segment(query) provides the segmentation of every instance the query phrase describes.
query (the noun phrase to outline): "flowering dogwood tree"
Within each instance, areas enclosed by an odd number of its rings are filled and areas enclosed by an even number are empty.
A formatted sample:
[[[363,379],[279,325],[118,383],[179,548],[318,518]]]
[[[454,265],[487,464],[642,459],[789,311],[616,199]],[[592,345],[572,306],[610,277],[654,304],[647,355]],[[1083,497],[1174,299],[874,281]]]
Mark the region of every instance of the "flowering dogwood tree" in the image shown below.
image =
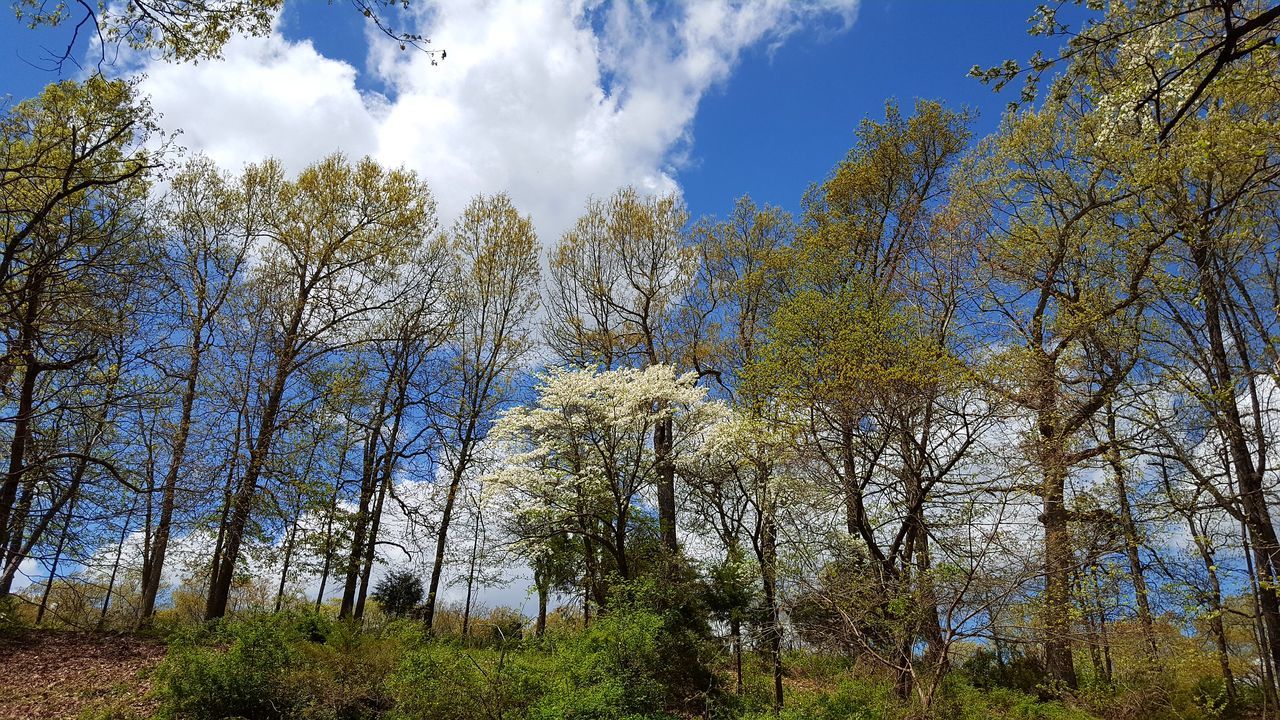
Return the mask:
[[[706,430],[727,412],[722,404],[708,399],[692,373],[680,375],[669,365],[654,365],[642,370],[629,368],[605,371],[586,368],[549,370],[537,385],[537,401],[505,412],[492,433],[509,454],[506,465],[494,475],[492,485],[501,494],[511,527],[527,556],[537,562],[538,555],[566,537],[580,556],[586,594],[599,605],[605,601],[603,578],[611,573],[626,581],[634,572],[628,556],[630,536],[654,510],[650,496],[658,476],[658,460],[648,440],[656,424],[670,420],[678,430],[671,456],[679,473],[691,467]]]

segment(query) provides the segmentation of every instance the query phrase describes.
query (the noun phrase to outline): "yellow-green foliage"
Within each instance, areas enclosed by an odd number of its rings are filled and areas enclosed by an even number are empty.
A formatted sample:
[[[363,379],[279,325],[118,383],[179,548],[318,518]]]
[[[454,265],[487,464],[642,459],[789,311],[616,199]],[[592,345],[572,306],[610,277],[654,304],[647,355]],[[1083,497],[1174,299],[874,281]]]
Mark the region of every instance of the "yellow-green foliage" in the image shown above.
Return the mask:
[[[364,629],[312,613],[248,615],[213,626],[189,628],[172,637],[169,655],[155,675],[164,718],[196,720],[222,718],[329,720],[386,718],[390,720],[578,719],[608,720],[705,716],[727,720],[772,717],[772,681],[768,659],[748,649],[744,659],[743,691],[733,692],[731,657],[724,651],[706,658],[718,674],[695,709],[672,690],[681,678],[666,648],[672,638],[663,615],[641,608],[622,608],[595,619],[587,631],[564,622],[548,636],[483,644],[450,635],[427,635],[418,621],[399,620]],[[914,696],[903,700],[895,691],[892,677],[873,663],[836,654],[795,651],[786,654],[785,707],[780,718],[795,720],[1202,720],[1239,716],[1223,712],[1212,650],[1168,627],[1160,629],[1161,644],[1168,651],[1159,670],[1148,665],[1132,630],[1118,623],[1111,652],[1116,671],[1108,684],[1089,675],[1087,653],[1079,653],[1083,688],[1066,699],[1046,702],[1036,693],[1044,671],[1034,653],[1007,656],[1002,670],[978,647],[948,676],[925,714]]]

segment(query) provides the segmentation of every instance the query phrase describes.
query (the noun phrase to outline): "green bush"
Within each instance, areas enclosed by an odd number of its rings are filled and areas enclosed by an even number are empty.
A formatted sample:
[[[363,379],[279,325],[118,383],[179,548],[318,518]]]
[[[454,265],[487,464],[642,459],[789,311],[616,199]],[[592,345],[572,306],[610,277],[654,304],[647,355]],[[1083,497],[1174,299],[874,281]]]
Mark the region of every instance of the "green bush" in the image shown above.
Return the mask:
[[[298,657],[293,645],[302,638],[296,628],[286,620],[269,616],[250,616],[243,619],[223,623],[209,630],[199,629],[174,637],[171,641],[169,653],[158,669],[158,690],[162,703],[160,713],[162,717],[196,720],[220,720],[231,717],[241,717],[250,720],[271,720],[288,717],[291,709],[284,701],[284,680]]]
[[[530,717],[545,720],[621,720],[625,718],[667,717],[656,712],[664,706],[668,690],[658,678],[667,659],[660,651],[660,639],[664,620],[656,613],[640,610],[615,610],[597,620],[587,631],[565,639],[554,648],[550,662],[552,679],[547,691],[533,708]]]
[[[890,683],[851,678],[841,681],[834,692],[820,696],[812,706],[807,709],[807,717],[817,720],[889,720],[902,716],[903,705],[895,697]]]
[[[389,616],[398,618],[407,616],[416,609],[424,596],[424,592],[421,581],[415,573],[405,570],[397,570],[391,572],[377,583],[371,596]]]
[[[484,717],[482,707],[475,702],[483,682],[483,676],[454,648],[433,644],[411,651],[387,684],[395,703],[391,718],[410,720],[443,720],[450,718],[465,720]]]
[[[1016,690],[1005,688],[996,688],[974,697],[974,701],[965,709],[966,714],[960,716],[965,720],[987,717],[1000,718],[1007,720],[1095,720],[1094,716],[1083,710],[1052,701],[1041,701],[1038,697]]]
[[[1047,670],[1038,655],[1017,651],[1006,651],[1002,662],[990,648],[978,648],[962,665],[961,670],[973,686],[981,689],[1000,688],[1016,689],[1025,693],[1035,692],[1047,676]]]
[[[713,665],[726,657],[724,647],[713,640],[707,618],[710,612],[704,602],[706,588],[684,560],[671,558],[659,552],[656,557],[644,558],[651,565],[648,575],[614,587],[610,591],[609,610],[604,617],[633,615],[656,617],[659,624],[652,637],[654,654],[662,659],[647,668],[648,676],[664,687],[664,696],[658,706],[689,715],[703,715],[722,693],[719,679],[712,670]]]
[[[337,623],[330,625],[324,643],[303,642],[299,649],[299,660],[286,678],[286,703],[294,709],[294,716],[304,720],[362,720],[382,717],[394,704],[387,681],[400,663],[408,648],[422,642],[421,632],[395,625],[386,626],[378,632],[361,632],[354,623]]]
[[[25,628],[26,624],[21,612],[22,601],[15,595],[0,596],[0,638],[18,636]]]
[[[521,656],[490,650],[470,649],[448,644],[430,643],[410,652],[387,684],[395,705],[388,717],[397,720],[478,720],[499,717],[514,718],[523,717],[532,703],[538,698],[543,671],[534,668]]]

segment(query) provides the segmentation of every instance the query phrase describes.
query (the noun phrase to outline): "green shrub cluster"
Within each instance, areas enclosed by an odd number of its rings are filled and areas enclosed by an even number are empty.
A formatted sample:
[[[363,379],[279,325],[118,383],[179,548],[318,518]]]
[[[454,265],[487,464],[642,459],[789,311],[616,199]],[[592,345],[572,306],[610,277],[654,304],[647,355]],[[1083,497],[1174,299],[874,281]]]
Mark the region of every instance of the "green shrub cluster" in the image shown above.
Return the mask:
[[[768,661],[748,652],[742,693],[728,691],[732,662],[722,647],[717,656],[695,628],[687,627],[677,604],[654,601],[664,590],[639,584],[616,596],[614,607],[584,630],[563,628],[544,637],[467,639],[427,636],[418,620],[398,620],[365,629],[312,613],[242,616],[213,625],[185,629],[171,637],[170,652],[156,674],[162,717],[177,720],[498,720],[668,720],[691,717],[751,720],[915,720],[926,717],[912,698],[899,698],[891,678],[873,666],[842,655],[795,651],[787,656],[786,708],[774,716]],[[1033,685],[1035,659],[1010,656],[998,663],[976,651],[943,682],[926,716],[933,720],[1065,720],[1234,717],[1219,701],[1222,689],[1208,685],[1175,692],[1167,674],[1119,675],[1109,683],[1087,683],[1070,702],[1044,700]]]
[[[668,663],[663,616],[645,609],[619,609],[598,619],[588,630],[550,638],[495,642],[486,646],[426,637],[414,621],[398,621],[373,631],[359,632],[355,627],[313,615],[248,616],[176,635],[157,677],[163,717],[179,720],[219,720],[232,717],[253,720],[354,720],[373,717],[394,720],[487,720],[491,718],[615,720],[671,717],[662,712],[675,696],[670,682],[681,674]]]
[[[196,720],[220,720],[224,718],[243,717],[252,720],[272,720],[289,717],[286,677],[299,661],[298,643],[303,637],[298,628],[282,619],[269,616],[250,616],[242,619],[192,631],[176,637],[171,641],[169,654],[160,669],[163,716]]]

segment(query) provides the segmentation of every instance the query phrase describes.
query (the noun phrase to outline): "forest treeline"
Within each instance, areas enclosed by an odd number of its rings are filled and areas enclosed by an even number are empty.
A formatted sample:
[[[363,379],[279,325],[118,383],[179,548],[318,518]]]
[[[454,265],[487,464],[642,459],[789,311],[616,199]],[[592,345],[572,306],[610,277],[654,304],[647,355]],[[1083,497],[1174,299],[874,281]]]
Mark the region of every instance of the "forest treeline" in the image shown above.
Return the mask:
[[[0,589],[8,621],[138,630],[179,618],[215,620],[235,611],[331,610],[339,619],[408,612],[433,631],[451,582],[464,590],[463,635],[484,588],[527,567],[539,610],[522,632],[541,637],[553,622],[587,629],[643,606],[658,614],[662,656],[707,692],[705,640],[719,638],[740,691],[744,654],[764,659],[773,709],[785,706],[789,651],[850,658],[889,678],[895,695],[927,714],[956,671],[1058,698],[1093,688],[1144,687],[1141,716],[1168,709],[1276,714],[1280,651],[1280,543],[1274,524],[1280,373],[1280,76],[1277,7],[1248,2],[1114,4],[1074,35],[1059,57],[974,72],[998,85],[1029,77],[1022,99],[990,137],[973,138],[969,112],[922,100],[860,123],[853,148],[807,190],[796,215],[742,197],[725,217],[693,220],[678,198],[623,189],[591,200],[563,236],[543,239],[507,194],[476,196],[452,223],[440,224],[429,187],[412,172],[333,154],[293,174],[269,159],[232,173],[178,151],[133,83],[96,78],[52,84],[40,96],[7,106],[0,124],[0,315],[6,463],[0,488]],[[1033,33],[1070,34],[1050,9],[1041,9]],[[378,585],[388,557],[402,570]]]

